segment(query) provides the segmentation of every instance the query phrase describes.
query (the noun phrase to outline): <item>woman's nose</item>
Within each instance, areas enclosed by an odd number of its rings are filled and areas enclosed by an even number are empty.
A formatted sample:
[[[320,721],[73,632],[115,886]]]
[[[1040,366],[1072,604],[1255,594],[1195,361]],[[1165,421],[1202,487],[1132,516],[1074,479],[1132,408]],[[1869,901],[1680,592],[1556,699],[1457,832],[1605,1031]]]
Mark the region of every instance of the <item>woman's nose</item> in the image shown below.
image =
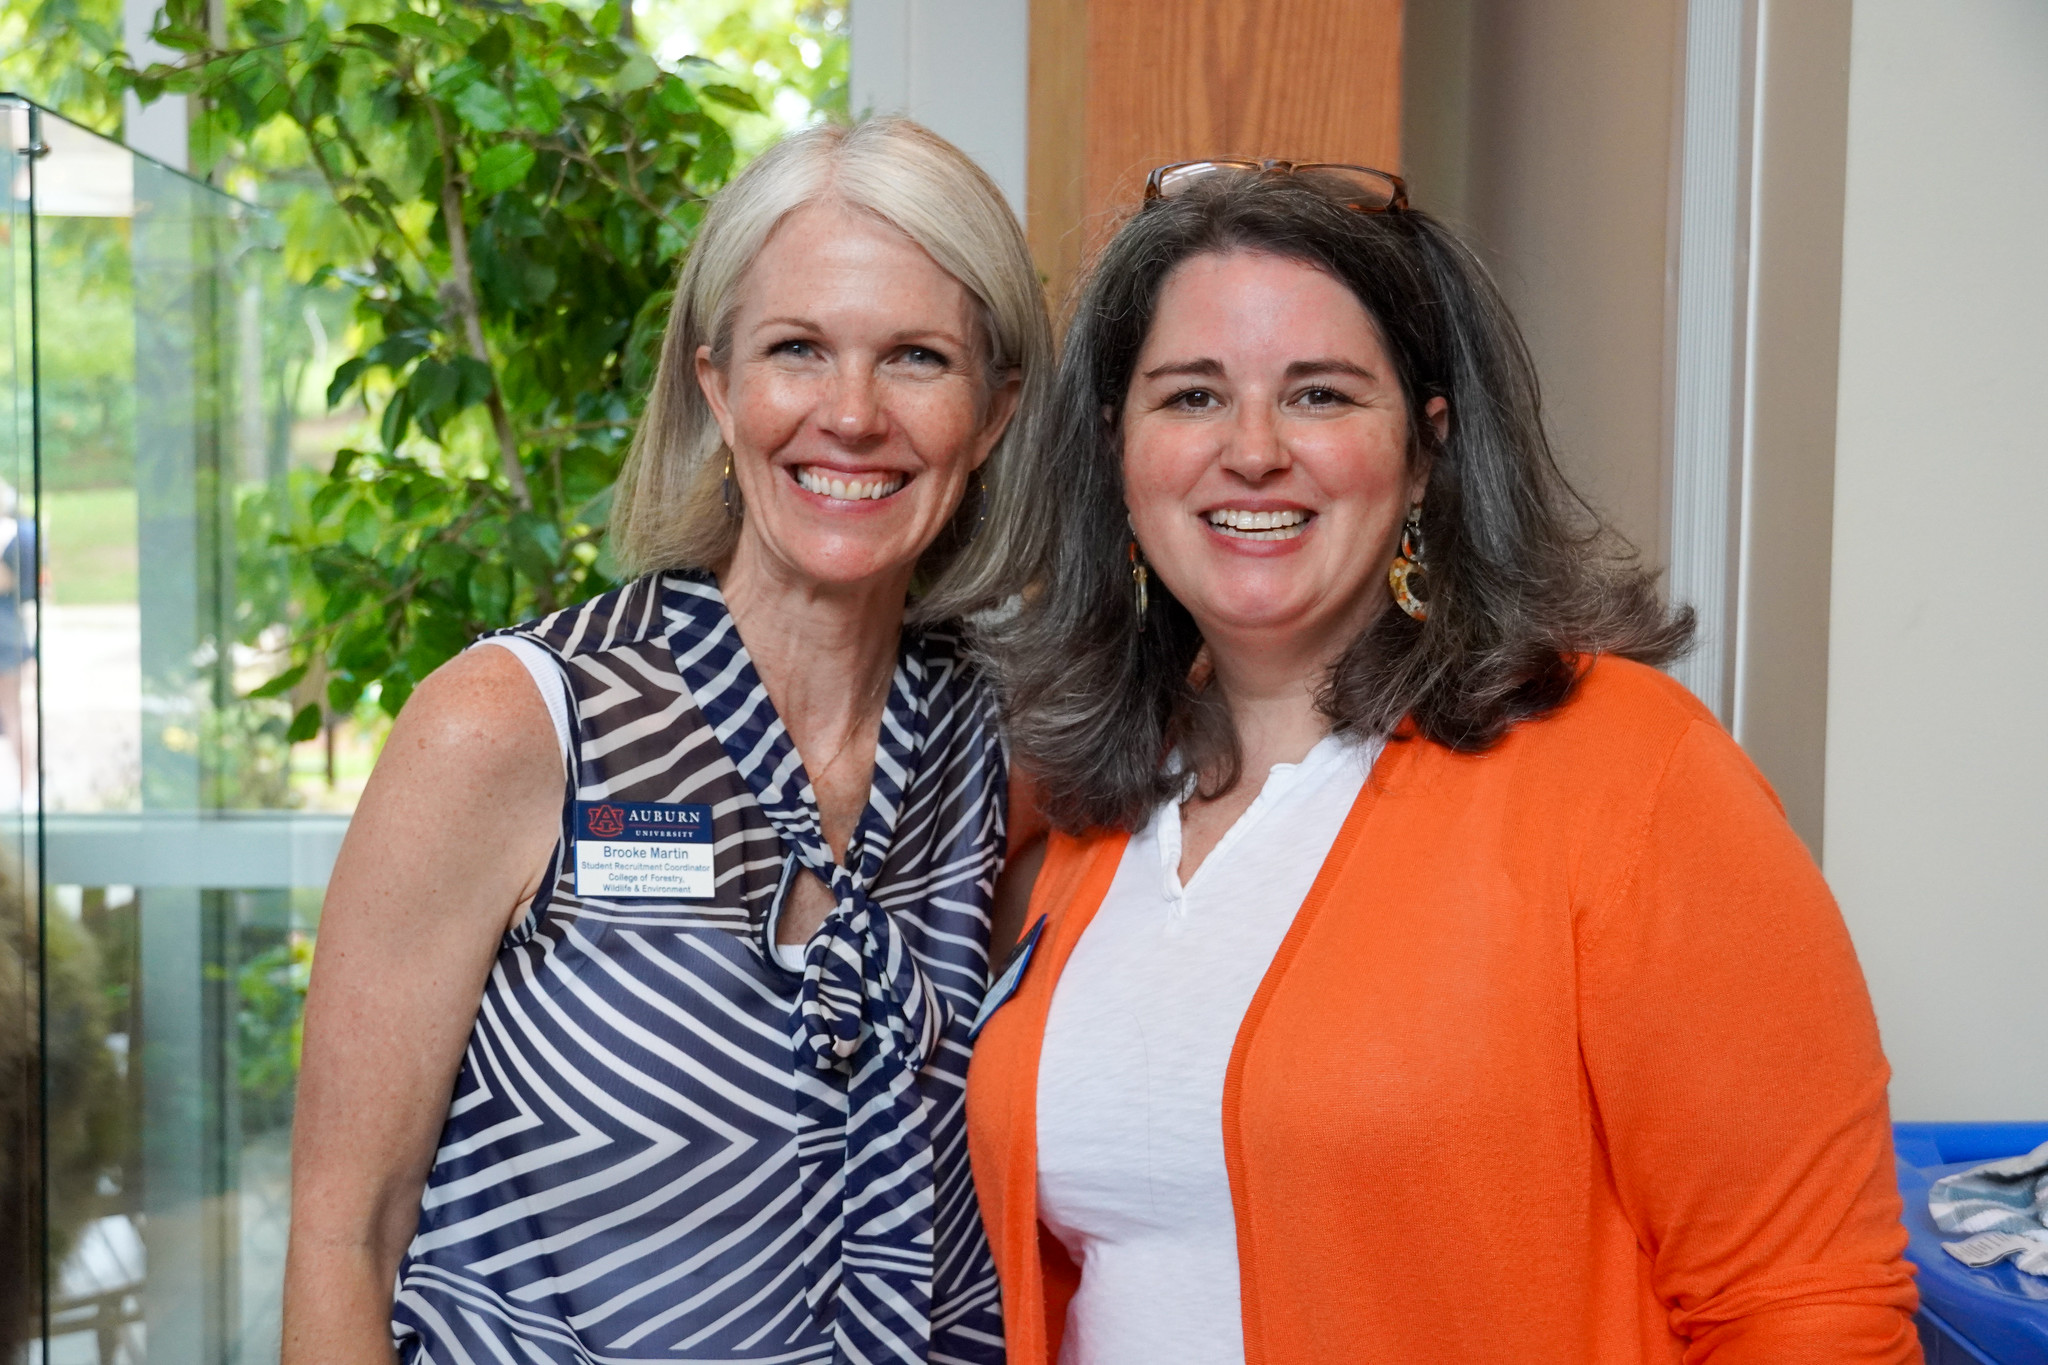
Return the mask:
[[[1275,414],[1261,405],[1247,405],[1241,409],[1227,440],[1222,456],[1222,467],[1250,481],[1256,482],[1291,465],[1291,457],[1284,443]]]
[[[827,428],[842,442],[859,444],[879,436],[887,429],[873,366],[856,364],[841,366],[835,374],[825,415]]]

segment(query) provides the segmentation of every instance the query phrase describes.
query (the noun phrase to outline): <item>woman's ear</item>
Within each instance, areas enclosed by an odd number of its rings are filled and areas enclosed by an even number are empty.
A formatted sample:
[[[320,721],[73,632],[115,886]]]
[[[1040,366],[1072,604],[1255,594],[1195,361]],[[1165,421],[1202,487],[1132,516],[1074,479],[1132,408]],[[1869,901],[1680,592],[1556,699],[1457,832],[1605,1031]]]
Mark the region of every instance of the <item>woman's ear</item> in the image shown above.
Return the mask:
[[[979,436],[979,447],[970,467],[978,468],[985,462],[1015,416],[1021,396],[1022,382],[1021,370],[1011,369],[1003,381],[990,395],[987,407],[987,415]]]
[[[725,372],[714,363],[710,346],[700,344],[695,355],[695,377],[717,424],[726,447],[732,450],[734,442],[734,433],[729,403],[728,378]]]
[[[1430,398],[1424,408],[1424,415],[1435,433],[1436,441],[1439,446],[1447,441],[1450,423],[1448,400],[1443,395]]]

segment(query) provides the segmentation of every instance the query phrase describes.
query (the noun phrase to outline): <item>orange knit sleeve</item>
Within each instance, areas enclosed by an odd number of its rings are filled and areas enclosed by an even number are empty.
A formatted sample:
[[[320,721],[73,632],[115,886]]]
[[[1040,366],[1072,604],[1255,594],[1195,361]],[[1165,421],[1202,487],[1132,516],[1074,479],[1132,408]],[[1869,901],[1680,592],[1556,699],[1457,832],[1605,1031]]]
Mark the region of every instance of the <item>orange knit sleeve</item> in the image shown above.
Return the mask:
[[[1693,1365],[1907,1362],[1921,1358],[1910,1316],[1918,1300],[1905,1262],[1887,1112],[1887,1069],[1864,982],[1843,921],[1820,875],[1760,776],[1722,730],[1698,721],[1678,740],[1642,829],[1614,833],[1631,854],[1580,925],[1582,1049],[1613,1181],[1652,1267],[1653,1284]]]

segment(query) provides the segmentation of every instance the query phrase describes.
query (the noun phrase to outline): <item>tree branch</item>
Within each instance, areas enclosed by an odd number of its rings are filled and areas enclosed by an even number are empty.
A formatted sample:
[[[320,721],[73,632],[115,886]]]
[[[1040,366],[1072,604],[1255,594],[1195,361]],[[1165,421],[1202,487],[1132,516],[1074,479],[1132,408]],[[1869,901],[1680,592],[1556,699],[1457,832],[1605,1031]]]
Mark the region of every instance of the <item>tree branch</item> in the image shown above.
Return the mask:
[[[450,247],[451,273],[439,292],[441,301],[458,320],[465,345],[472,356],[485,365],[492,379],[486,403],[499,448],[501,464],[516,503],[523,510],[530,510],[533,504],[514,432],[482,328],[463,212],[460,163],[438,107],[429,98],[426,102],[442,152],[444,166],[441,191],[441,209]]]

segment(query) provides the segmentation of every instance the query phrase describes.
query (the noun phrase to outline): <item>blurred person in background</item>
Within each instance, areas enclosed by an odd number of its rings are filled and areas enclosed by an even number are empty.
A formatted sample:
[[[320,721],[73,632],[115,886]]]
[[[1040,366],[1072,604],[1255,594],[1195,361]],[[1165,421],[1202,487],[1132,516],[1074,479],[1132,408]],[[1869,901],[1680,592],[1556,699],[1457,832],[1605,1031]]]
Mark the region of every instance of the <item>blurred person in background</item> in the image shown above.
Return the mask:
[[[757,158],[712,204],[681,276],[657,376],[611,521],[616,554],[641,576],[614,592],[491,638],[430,677],[397,719],[333,872],[310,989],[295,1133],[283,1359],[301,1364],[405,1361],[1000,1361],[998,1289],[973,1195],[963,1136],[967,1029],[986,982],[990,905],[1005,855],[1005,768],[992,693],[967,660],[957,621],[1013,597],[1011,526],[1040,489],[1028,417],[1050,361],[1049,324],[1021,231],[996,187],[955,148],[915,124],[887,119],[797,133]]]
[[[15,486],[0,478],[0,725],[16,759],[22,808],[32,807],[38,795],[38,762],[36,739],[29,715],[34,694],[36,662],[31,627],[40,588],[35,520],[18,516],[19,500]]]
[[[1824,882],[1761,777],[1707,710],[1656,667],[1685,647],[1692,625],[1591,521],[1552,463],[1526,349],[1485,271],[1392,177],[1363,168],[1210,162],[1159,169],[1143,206],[1100,256],[1068,333],[1048,422],[1059,537],[1020,613],[996,640],[1014,744],[1055,827],[1020,943],[970,1068],[970,1144],[1004,1293],[1011,1364],[1314,1362],[1902,1362],[1919,1359],[1887,1115],[1887,1068],[1854,950]]]

